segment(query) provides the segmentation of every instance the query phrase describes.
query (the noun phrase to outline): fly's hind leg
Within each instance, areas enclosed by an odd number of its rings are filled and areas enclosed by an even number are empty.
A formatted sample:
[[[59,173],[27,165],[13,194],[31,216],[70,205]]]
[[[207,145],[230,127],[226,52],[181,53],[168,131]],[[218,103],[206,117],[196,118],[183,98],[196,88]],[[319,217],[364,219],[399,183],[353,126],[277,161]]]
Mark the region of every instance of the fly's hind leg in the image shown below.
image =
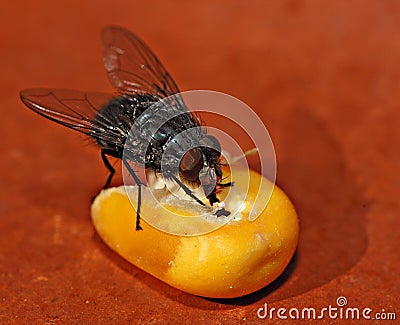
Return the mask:
[[[106,149],[102,149],[101,152],[101,156],[104,164],[110,173],[103,188],[104,189],[108,188],[115,173],[115,170],[111,164],[107,157],[108,154],[109,156],[111,152],[110,151]]]
[[[115,152],[106,149],[102,149],[101,152],[101,157],[103,162],[105,166],[109,172],[109,176],[108,176],[105,184],[102,188],[102,190],[108,188],[115,173],[115,170],[107,157],[107,155],[111,156],[115,156]],[[96,197],[100,194],[101,190],[100,189],[92,198],[92,203]]]
[[[130,174],[133,178],[135,182],[138,187],[138,191],[136,220],[136,230],[142,230],[142,228],[140,225],[140,218],[141,202],[142,198],[141,195],[142,183],[132,168],[129,164],[127,160],[123,159],[123,162]]]

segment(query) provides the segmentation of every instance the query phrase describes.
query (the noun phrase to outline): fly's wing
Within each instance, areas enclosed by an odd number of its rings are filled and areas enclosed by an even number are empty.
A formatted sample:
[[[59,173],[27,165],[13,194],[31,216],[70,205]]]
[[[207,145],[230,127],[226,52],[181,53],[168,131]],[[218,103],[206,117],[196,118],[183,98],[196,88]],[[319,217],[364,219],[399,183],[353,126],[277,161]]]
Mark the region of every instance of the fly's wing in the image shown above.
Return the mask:
[[[128,93],[153,94],[160,98],[163,98],[180,92],[176,84],[162,64],[145,43],[135,35],[129,31],[116,26],[109,26],[102,31],[103,57],[104,65],[107,71],[110,82],[117,90],[123,93]]]
[[[123,139],[121,136],[121,131],[116,128],[110,128],[116,124],[109,121],[109,117],[101,114],[101,108],[112,100],[114,96],[107,94],[92,92],[83,92],[74,90],[37,88],[38,89],[27,89],[20,92],[21,99],[26,106],[42,116],[57,123],[97,139],[102,140],[117,145],[123,145]]]
[[[154,96],[156,100],[161,100],[172,109],[182,113],[188,112],[187,108],[180,94],[179,88],[168,72],[159,60],[146,44],[138,37],[129,31],[117,26],[107,26],[102,33],[103,55],[104,65],[107,71],[110,82],[120,93],[127,94],[135,93]],[[196,124],[200,126],[200,120],[195,113],[190,114]],[[171,94],[176,96],[168,98]]]

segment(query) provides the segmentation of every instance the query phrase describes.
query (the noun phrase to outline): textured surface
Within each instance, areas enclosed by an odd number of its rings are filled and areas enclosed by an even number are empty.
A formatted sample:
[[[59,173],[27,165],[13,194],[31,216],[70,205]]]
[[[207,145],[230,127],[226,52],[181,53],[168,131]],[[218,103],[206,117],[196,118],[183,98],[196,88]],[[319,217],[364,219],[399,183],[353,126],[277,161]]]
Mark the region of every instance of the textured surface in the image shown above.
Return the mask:
[[[234,4],[230,1],[160,2],[111,1],[107,4],[93,1],[22,1],[0,4],[1,43],[0,106],[1,113],[0,208],[0,324],[135,323],[214,323],[257,322],[257,309],[263,306],[292,308],[336,306],[337,296],[345,296],[350,307],[369,307],[375,311],[395,311],[399,319],[399,225],[400,141],[399,96],[400,74],[400,3],[396,1],[309,1],[289,0]],[[138,33],[155,51],[183,89],[213,89],[231,94],[249,104],[268,126],[278,156],[278,183],[293,200],[301,220],[301,239],[296,257],[283,276],[270,286],[248,297],[226,301],[215,301],[189,295],[174,289],[132,266],[110,251],[95,234],[89,218],[90,199],[103,184],[106,174],[96,148],[86,144],[78,134],[42,119],[26,109],[18,99],[18,90],[29,87],[44,86],[110,91],[101,61],[99,39],[100,28],[109,23],[119,24]]]

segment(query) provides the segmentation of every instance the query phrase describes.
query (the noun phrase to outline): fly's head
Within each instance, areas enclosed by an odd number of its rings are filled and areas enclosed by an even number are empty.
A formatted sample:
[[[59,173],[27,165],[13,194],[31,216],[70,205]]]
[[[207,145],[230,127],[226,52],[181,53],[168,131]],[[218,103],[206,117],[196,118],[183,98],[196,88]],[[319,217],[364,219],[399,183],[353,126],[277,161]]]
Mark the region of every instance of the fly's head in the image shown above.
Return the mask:
[[[179,172],[181,177],[188,182],[197,184],[202,186],[204,192],[207,197],[215,192],[216,188],[222,177],[222,173],[220,165],[221,147],[219,141],[214,136],[206,135],[199,140],[199,146],[188,150],[182,157],[179,164]]]

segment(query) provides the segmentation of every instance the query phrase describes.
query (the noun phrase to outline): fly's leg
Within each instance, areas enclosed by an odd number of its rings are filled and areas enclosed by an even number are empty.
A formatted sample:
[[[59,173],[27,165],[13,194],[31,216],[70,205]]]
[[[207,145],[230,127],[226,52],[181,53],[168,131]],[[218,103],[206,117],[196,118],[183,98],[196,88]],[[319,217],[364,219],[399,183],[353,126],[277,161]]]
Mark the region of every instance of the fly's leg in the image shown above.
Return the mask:
[[[214,203],[218,203],[221,201],[217,198],[216,193],[214,188],[213,192],[208,195],[207,198],[209,200],[211,207]]]
[[[196,197],[190,189],[179,180],[176,176],[172,175],[171,176],[178,185],[183,189],[185,193],[194,199],[200,204],[204,206],[205,205],[200,199]]]
[[[105,166],[109,172],[110,173],[107,179],[105,185],[101,188],[104,189],[108,188],[115,173],[115,170],[111,164],[107,157],[107,155],[115,157],[115,152],[110,150],[104,149],[102,149],[101,152],[101,157],[103,162]],[[100,189],[92,198],[92,203],[97,196],[98,196],[101,191]]]
[[[217,198],[216,193],[216,188],[214,188],[213,192],[208,195],[207,198],[209,201],[211,206],[215,205],[214,204],[214,203],[218,203],[221,201]],[[225,210],[225,208],[223,206],[222,208],[218,208],[214,214],[215,215],[218,217],[223,216],[228,216],[232,213],[229,211]],[[222,187],[226,187],[233,186],[233,183],[229,182],[231,183],[222,184]],[[221,186],[221,184],[218,185]]]
[[[142,200],[141,193],[141,188],[143,184],[142,183],[132,168],[127,161],[128,160],[123,159],[123,162],[130,174],[133,178],[135,182],[138,187],[137,209],[136,220],[136,230],[142,230],[142,228],[140,225],[140,220],[141,200]]]
[[[220,187],[226,188],[224,187],[230,187],[234,186],[234,182],[227,182],[229,183],[224,183],[223,184],[221,183],[217,185]]]
[[[111,155],[109,150],[103,149],[101,151],[101,157],[105,166],[108,170],[110,173],[103,188],[104,189],[108,188],[115,173],[115,170],[108,159],[106,155]]]

